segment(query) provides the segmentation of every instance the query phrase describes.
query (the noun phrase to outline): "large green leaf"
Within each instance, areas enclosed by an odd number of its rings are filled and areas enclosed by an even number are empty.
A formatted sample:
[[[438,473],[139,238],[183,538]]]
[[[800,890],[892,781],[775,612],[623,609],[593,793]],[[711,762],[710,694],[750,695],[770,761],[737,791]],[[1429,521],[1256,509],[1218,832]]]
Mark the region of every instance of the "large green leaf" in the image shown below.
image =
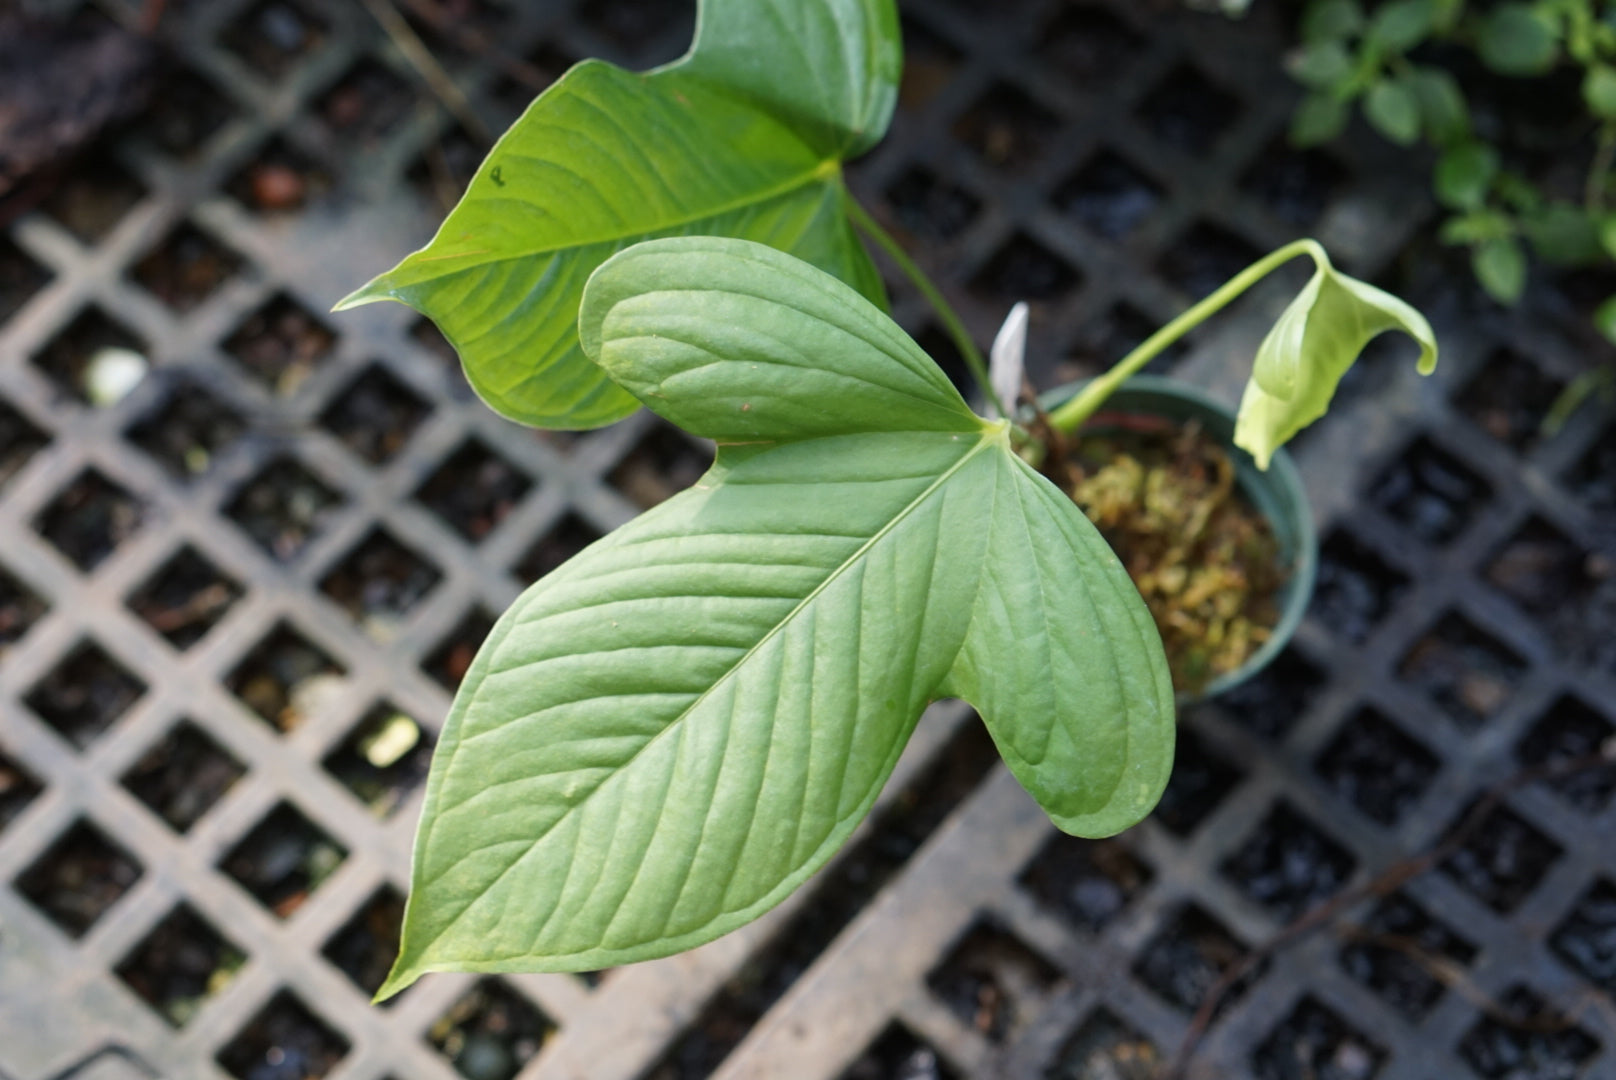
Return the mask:
[[[943,374],[886,316],[846,285],[772,249],[743,241],[691,238],[653,241],[616,256],[596,273],[584,298],[580,331],[589,354],[648,407],[719,443],[718,460],[698,484],[590,547],[530,588],[500,620],[467,675],[438,744],[417,844],[401,954],[384,996],[431,970],[584,970],[660,956],[713,939],[773,906],[831,856],[869,809],[927,702],[953,692],[975,703],[1014,772],[1065,830],[1093,835],[1115,832],[1145,815],[1164,787],[1174,739],[1172,690],[1154,626],[1125,573],[1079,509],[1011,452],[1007,425],[973,416]]]
[[[648,74],[633,73],[599,61],[581,62],[542,94],[492,150],[431,243],[341,302],[339,309],[382,299],[402,301],[432,318],[456,348],[472,385],[492,407],[516,421],[555,428],[592,428],[626,416],[637,404],[583,356],[575,326],[581,294],[590,273],[614,252],[651,236],[716,234],[750,238],[794,253],[884,302],[881,280],[847,219],[840,162],[874,145],[889,124],[902,62],[893,0],[703,0],[695,43],[685,58]]]

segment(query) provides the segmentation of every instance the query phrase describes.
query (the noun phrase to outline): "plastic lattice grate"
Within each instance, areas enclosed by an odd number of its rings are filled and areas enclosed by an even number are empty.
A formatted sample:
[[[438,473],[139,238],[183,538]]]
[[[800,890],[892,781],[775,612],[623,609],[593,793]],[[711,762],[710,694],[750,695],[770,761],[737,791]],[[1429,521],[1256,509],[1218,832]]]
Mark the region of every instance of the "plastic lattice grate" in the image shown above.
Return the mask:
[[[1064,1078],[1145,1080],[1171,1058],[1212,990],[1300,913],[1435,845],[1515,769],[1591,753],[1616,729],[1616,531],[1611,418],[1594,403],[1549,435],[1541,418],[1580,367],[1560,314],[1436,309],[1446,356],[1436,380],[1416,386],[1398,349],[1376,349],[1341,390],[1341,410],[1298,444],[1325,539],[1318,600],[1292,647],[1254,683],[1184,715],[1179,769],[1159,814],[1121,838],[1090,843],[1059,836],[1002,769],[969,711],[943,705],[927,719],[870,821],[824,875],[759,922],[685,958],[584,976],[431,976],[383,1008],[367,1003],[393,956],[425,766],[442,716],[495,612],[574,552],[700,475],[708,450],[646,415],[581,436],[521,431],[480,405],[432,326],[396,305],[328,316],[332,301],[427,237],[482,153],[357,2],[218,0],[168,4],[161,32],[173,60],[148,109],[63,172],[47,196],[0,231],[0,927],[0,1073],[6,1077],[413,1078]],[[854,190],[935,275],[985,342],[1012,300],[1031,299],[1033,374],[1046,382],[1093,374],[1256,253],[1310,231],[1356,274],[1381,275],[1426,217],[1418,168],[1371,138],[1302,154],[1282,138],[1295,93],[1279,70],[1288,30],[1265,4],[1241,23],[1128,0],[905,1],[906,73],[892,134],[848,173]],[[1616,1076],[1616,779],[1599,771],[1510,791],[1433,871],[1349,908],[1330,928],[1257,963],[1223,999],[1187,1077],[1365,1080]],[[656,0],[470,0],[399,5],[493,130],[576,58],[599,54],[641,68],[677,56],[690,36],[693,3]],[[1229,392],[1280,293],[1265,290],[1155,363]],[[896,316],[959,379],[964,370],[920,298],[889,272]],[[89,369],[108,348],[137,352],[150,366],[126,397],[97,405]],[[28,7],[127,14],[119,0],[57,0]]]

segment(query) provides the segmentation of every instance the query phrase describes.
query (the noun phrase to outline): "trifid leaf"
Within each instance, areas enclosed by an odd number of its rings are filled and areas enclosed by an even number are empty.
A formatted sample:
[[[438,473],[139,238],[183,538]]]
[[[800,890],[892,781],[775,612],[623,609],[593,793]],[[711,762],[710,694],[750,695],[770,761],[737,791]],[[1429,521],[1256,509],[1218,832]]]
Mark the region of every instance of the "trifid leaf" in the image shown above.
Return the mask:
[[[695,43],[684,59],[642,75],[598,61],[581,62],[542,94],[490,152],[459,203],[428,245],[341,302],[340,308],[383,299],[402,301],[432,318],[459,352],[471,383],[492,407],[516,421],[556,428],[592,428],[622,418],[638,404],[583,356],[575,321],[588,274],[613,253],[645,237],[718,233],[751,238],[787,250],[849,282],[878,303],[884,299],[880,278],[847,219],[840,164],[878,141],[891,118],[902,60],[893,0],[702,0]]]
[[[1388,330],[1403,330],[1420,344],[1419,371],[1428,375],[1436,365],[1437,345],[1429,322],[1416,310],[1399,298],[1335,270],[1321,249],[1314,250],[1315,274],[1283,313],[1262,342],[1238,412],[1234,442],[1252,454],[1260,468],[1266,468],[1274,451],[1326,411],[1337,384],[1371,339]]]
[[[679,238],[639,244],[600,267],[585,292],[579,329],[588,354],[651,409],[719,442],[718,461],[698,484],[598,542],[530,588],[496,625],[467,675],[438,743],[419,832],[401,954],[383,997],[431,970],[584,970],[660,956],[710,940],[767,910],[828,859],[868,811],[926,703],[952,691],[975,703],[1014,772],[1065,830],[1112,833],[1146,814],[1165,784],[1174,740],[1172,691],[1155,626],[1119,563],[1075,505],[1010,451],[1007,424],[974,416],[941,372],[893,322],[848,286],[775,249],[738,240]]]

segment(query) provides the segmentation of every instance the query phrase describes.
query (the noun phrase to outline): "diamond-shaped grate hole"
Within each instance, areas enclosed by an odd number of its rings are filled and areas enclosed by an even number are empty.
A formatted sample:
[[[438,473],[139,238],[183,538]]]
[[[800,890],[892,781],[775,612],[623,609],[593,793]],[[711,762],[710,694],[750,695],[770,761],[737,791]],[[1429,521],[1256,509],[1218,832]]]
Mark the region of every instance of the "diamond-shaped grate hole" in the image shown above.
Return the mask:
[[[1249,949],[1216,919],[1197,905],[1190,904],[1171,914],[1166,924],[1140,951],[1132,972],[1142,983],[1164,999],[1187,1012],[1198,1010],[1207,995],[1231,969],[1243,961]],[[1220,1009],[1232,1003],[1254,977],[1253,973],[1235,985],[1220,1004]]]
[[[1077,926],[1095,933],[1123,911],[1132,899],[1153,880],[1150,868],[1115,840],[1085,840],[1057,833],[1023,869],[1018,881],[1045,907]]]
[[[79,315],[32,357],[32,363],[43,371],[62,392],[84,402],[91,401],[88,380],[93,364],[115,353],[131,352],[144,357],[146,349],[137,337],[96,308],[90,308]]]
[[[977,218],[982,206],[981,201],[964,188],[941,177],[931,169],[917,165],[911,167],[886,189],[885,197],[898,224],[913,236],[927,241],[946,242],[965,230]]]
[[[0,322],[4,322],[50,282],[51,276],[45,269],[24,253],[4,235],[0,235]]]
[[[1458,536],[1490,496],[1490,488],[1475,472],[1422,436],[1399,454],[1369,486],[1368,500],[1418,538],[1428,544],[1444,544]]]
[[[1142,102],[1139,113],[1147,129],[1165,144],[1193,155],[1204,155],[1210,151],[1229,127],[1238,119],[1241,109],[1237,99],[1213,83],[1195,68],[1183,64],[1173,70]]]
[[[1241,188],[1260,202],[1279,220],[1297,228],[1307,228],[1316,222],[1348,178],[1345,168],[1332,157],[1316,149],[1296,149],[1282,139],[1270,144],[1251,166],[1241,180]]]
[[[433,739],[413,717],[392,705],[383,703],[377,705],[324,760],[324,768],[342,783],[380,819],[390,816],[426,778],[433,747]]]
[[[1326,673],[1293,649],[1286,649],[1253,678],[1218,697],[1218,704],[1227,716],[1256,734],[1270,740],[1280,740],[1308,708],[1326,682]]]
[[[528,476],[480,441],[473,439],[461,445],[415,493],[415,498],[439,516],[445,523],[473,543],[482,540],[510,513],[534,485]]]
[[[18,642],[48,610],[47,604],[29,588],[0,566],[0,660],[11,646]]]
[[[527,55],[524,61],[534,77],[533,82],[506,75],[500,76],[494,83],[490,95],[503,112],[513,117],[523,111],[540,92],[562,76],[577,61],[577,57],[554,41],[544,41]]]
[[[182,1027],[204,1008],[209,1000],[225,988],[243,965],[247,957],[188,906],[182,903],[167,915],[116,968],[117,976],[173,1027]]]
[[[1422,743],[1404,733],[1401,729],[1373,708],[1363,708],[1347,719],[1314,767],[1327,786],[1371,819],[1385,826],[1395,825],[1423,794],[1440,767],[1440,760]]]
[[[334,179],[326,168],[282,138],[275,137],[228,180],[224,188],[248,210],[267,215],[295,211],[328,195],[334,187]]]
[[[347,857],[347,850],[290,804],[282,802],[268,814],[220,860],[220,868],[279,918],[286,919],[300,908],[323,881],[330,877]]]
[[[333,1070],[347,1054],[350,1044],[287,991],[276,996],[252,1021],[217,1053],[217,1062],[239,1080],[318,1080]]]
[[[199,641],[216,625],[243,594],[242,586],[226,575],[192,547],[187,546],[171,559],[150,579],[130,596],[127,604],[138,616],[178,649],[188,649]]]
[[[712,454],[699,448],[693,440],[665,421],[658,420],[608,475],[609,483],[632,501],[647,509],[669,498],[693,484],[711,465]]]
[[[1250,899],[1287,922],[1332,895],[1345,884],[1357,864],[1349,849],[1345,849],[1283,800],[1274,807],[1252,835],[1219,867],[1222,874]]]
[[[160,463],[174,476],[186,481],[204,475],[223,452],[238,441],[245,432],[246,426],[241,414],[198,385],[186,380],[175,386],[163,402],[129,428],[128,439]]]
[[[481,607],[467,613],[444,640],[422,662],[422,670],[451,692],[456,691],[475,657],[477,650],[493,627],[497,618]]]
[[[525,583],[530,583],[549,573],[602,536],[601,532],[576,514],[568,513],[529,549],[515,567],[516,574]]]
[[[329,32],[329,25],[313,11],[289,0],[265,0],[250,8],[231,23],[220,36],[221,43],[257,71],[273,80],[278,80],[300,61],[318,49]]]
[[[223,348],[263,384],[278,395],[289,396],[330,356],[337,336],[298,302],[283,294],[272,299],[245,320],[223,343]]]
[[[1179,836],[1188,835],[1207,819],[1241,779],[1241,770],[1208,748],[1202,739],[1191,730],[1182,727],[1178,730],[1177,745],[1173,770],[1167,787],[1153,814],[1157,821]]]
[[[1605,574],[1598,573],[1600,567],[1579,544],[1547,521],[1534,517],[1496,550],[1482,572],[1486,580],[1532,615],[1546,616],[1571,606],[1588,593]]]
[[[1551,947],[1562,960],[1585,978],[1608,994],[1616,994],[1616,883],[1607,878],[1595,882],[1579,899],[1568,915],[1556,929],[1550,940]]]
[[[406,172],[406,180],[435,214],[445,214],[454,208],[484,159],[487,147],[458,125],[429,142]]]
[[[445,385],[442,392],[457,400],[471,400],[476,396],[465,376],[464,370],[457,353],[447,339],[429,319],[423,317],[415,321],[409,332],[409,337],[419,345],[440,367],[444,375]]]
[[[1485,365],[1456,397],[1455,403],[1461,412],[1488,434],[1520,452],[1536,444],[1542,433],[1544,420],[1563,388],[1563,384],[1544,374],[1527,358],[1508,349],[1500,349],[1491,356]]]
[[[1047,150],[1059,128],[1059,117],[1018,88],[1008,83],[1000,82],[990,87],[976,102],[956,119],[952,129],[954,136],[990,164],[1010,169],[1023,168],[1039,158]]]
[[[319,114],[341,137],[344,144],[356,148],[370,147],[393,130],[414,108],[417,98],[410,84],[381,63],[367,58],[354,67],[339,83],[320,99],[316,107]]]
[[[430,405],[378,364],[373,364],[336,396],[321,418],[321,424],[355,453],[374,465],[383,465],[403,450],[411,436],[431,411]]]
[[[969,289],[988,302],[1051,301],[1066,295],[1082,283],[1080,272],[1029,235],[1018,232],[995,253],[970,281]]]
[[[4,401],[0,399],[0,486],[2,486],[49,442],[49,437],[38,427]]]
[[[585,23],[606,38],[626,58],[632,58],[641,66],[673,59],[692,35],[694,27],[694,3],[689,0],[624,0],[624,2],[607,5],[588,5],[582,10]]]
[[[1107,239],[1118,240],[1132,232],[1160,205],[1165,196],[1164,188],[1114,151],[1103,149],[1054,190],[1052,201],[1057,209],[1083,223],[1093,233]]]
[[[1616,517],[1616,425],[1606,428],[1598,439],[1566,473],[1564,478],[1566,487],[1588,511],[1607,521]]]
[[[966,1025],[991,1042],[1000,1044],[1019,1035],[1047,1001],[1060,976],[1053,966],[997,924],[982,922],[974,926],[927,977],[927,986],[938,999]]]
[[[381,987],[398,953],[404,908],[404,896],[391,886],[382,886],[325,945],[322,953],[329,962],[342,972],[369,998]]]
[[[282,563],[293,561],[322,528],[340,504],[336,493],[295,459],[283,458],[269,464],[241,489],[226,509],[226,513],[262,547]]]
[[[1048,1080],[1153,1080],[1162,1064],[1161,1055],[1155,1044],[1104,1007],[1097,1009],[1064,1043],[1043,1076]]]
[[[142,877],[142,869],[132,856],[106,837],[99,828],[81,820],[74,824],[16,879],[15,888],[72,938],[81,938]]]
[[[295,731],[317,708],[336,680],[345,675],[345,669],[321,649],[289,625],[282,622],[252,649],[225,680],[227,687],[262,718],[283,732]]]
[[[909,12],[899,12],[903,45],[903,61],[898,103],[904,110],[919,110],[936,98],[952,81],[962,61],[959,50],[915,19]]]
[[[1345,532],[1337,530],[1321,546],[1316,588],[1309,613],[1340,637],[1352,643],[1362,643],[1407,590],[1409,583],[1407,575],[1391,567],[1375,552]]]
[[[888,1026],[841,1076],[838,1080],[889,1080],[894,1077],[913,1078],[917,1080],[958,1080],[958,1075],[934,1048],[919,1039],[899,1024],[895,1023]]]
[[[179,723],[161,740],[152,746],[122,777],[123,785],[177,832],[185,833],[246,774],[246,767],[194,723],[187,720]]]
[[[0,835],[12,823],[43,790],[43,785],[27,769],[0,750]]]
[[[195,309],[241,271],[243,264],[241,258],[192,224],[185,224],[178,228],[134,265],[131,272],[136,281],[177,312],[183,314]]]
[[[1516,746],[1515,757],[1524,766],[1538,766],[1587,758],[1600,754],[1616,734],[1616,724],[1576,697],[1567,696],[1561,698],[1542,715]],[[1616,792],[1616,765],[1588,769],[1550,783],[1550,788],[1578,810],[1587,814],[1598,814],[1608,806]]]
[[[556,1024],[497,977],[480,980],[431,1026],[427,1036],[432,1045],[452,1061],[457,1071],[470,1080],[511,1080],[556,1030]]]
[[[384,531],[377,528],[361,541],[320,583],[321,590],[343,608],[374,637],[385,641],[395,637],[402,623],[443,577],[437,568]]]
[[[1387,1057],[1387,1052],[1312,997],[1304,997],[1290,1014],[1254,1051],[1252,1059],[1253,1071],[1258,1080],[1295,1080],[1302,1077],[1316,1077],[1320,1080],[1369,1080],[1379,1073]]]
[[[1224,228],[1203,221],[1197,223],[1175,241],[1160,258],[1159,266],[1162,273],[1189,296],[1198,299],[1209,295],[1226,281],[1259,257],[1261,253],[1242,238]]]
[[[1109,91],[1120,74],[1126,70],[1145,44],[1144,40],[1115,15],[1097,4],[1066,4],[1059,7],[1059,13],[1037,38],[1037,51],[1061,77],[1088,91]]]
[[[1347,943],[1339,956],[1344,969],[1402,1015],[1414,1021],[1422,1019],[1444,995],[1447,969],[1442,964],[1467,966],[1476,955],[1475,947],[1430,915],[1425,909],[1400,892],[1381,901],[1363,924],[1343,933]]]
[[[105,237],[144,196],[146,189],[106,153],[96,153],[55,184],[51,195],[42,205],[44,211],[85,243],[94,243]]]
[[[125,489],[92,468],[80,474],[41,513],[35,523],[35,529],[84,572],[89,573],[139,529],[144,514],[142,504]]]
[[[1402,680],[1425,691],[1462,729],[1473,730],[1503,707],[1526,674],[1527,664],[1518,654],[1456,612],[1449,612],[1412,646],[1397,669]]]
[[[80,750],[87,747],[122,716],[145,692],[146,686],[94,642],[84,642],[76,647],[29,691],[25,700],[31,710]]]
[[[1500,997],[1498,1003],[1503,1015],[1483,1015],[1458,1044],[1458,1054],[1477,1074],[1489,1080],[1557,1080],[1582,1076],[1582,1064],[1599,1052],[1600,1043],[1570,1019],[1547,1007],[1539,996],[1523,986],[1513,987]]]
[[[187,67],[166,77],[153,103],[143,112],[138,125],[139,130],[165,151],[177,158],[190,158],[236,114],[231,99],[210,81]]]
[[[1112,366],[1153,334],[1158,327],[1158,323],[1128,301],[1121,301],[1087,323],[1079,330],[1073,343],[1068,373],[1074,378],[1091,376]],[[1168,347],[1146,364],[1142,371],[1151,374],[1165,374],[1182,358],[1188,347],[1183,340]]]
[[[1461,887],[1497,911],[1508,914],[1520,906],[1563,853],[1562,847],[1506,806],[1495,806],[1472,833],[1466,843],[1442,864],[1442,870]],[[1455,826],[1468,819],[1469,809],[1455,819]]]

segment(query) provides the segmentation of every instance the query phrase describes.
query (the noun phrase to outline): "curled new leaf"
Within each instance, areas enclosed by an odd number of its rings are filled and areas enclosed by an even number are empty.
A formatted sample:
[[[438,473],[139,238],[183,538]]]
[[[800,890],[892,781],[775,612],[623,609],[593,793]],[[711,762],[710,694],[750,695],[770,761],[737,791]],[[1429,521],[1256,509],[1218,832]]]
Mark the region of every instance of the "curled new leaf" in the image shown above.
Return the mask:
[[[577,65],[542,94],[496,144],[431,242],[344,300],[338,309],[378,300],[402,301],[432,318],[460,354],[469,382],[494,409],[519,422],[551,428],[595,428],[628,415],[638,404],[584,356],[575,330],[582,291],[590,273],[616,251],[648,237],[707,234],[746,237],[789,251],[882,302],[882,282],[847,218],[841,163],[878,142],[893,111],[902,58],[893,0],[701,0],[696,39],[685,58],[642,75],[594,59]]]
[[[1264,469],[1276,449],[1325,412],[1338,383],[1371,339],[1388,330],[1402,330],[1420,344],[1419,371],[1429,375],[1437,360],[1437,345],[1430,324],[1416,309],[1394,296],[1336,270],[1316,244],[1310,250],[1316,264],[1315,274],[1282,314],[1261,345],[1239,409],[1234,442],[1249,452]]]
[[[771,908],[831,856],[869,810],[927,702],[954,693],[976,705],[1011,769],[1063,830],[1104,836],[1134,823],[1153,807],[1165,784],[1174,746],[1173,696],[1159,637],[1136,588],[1082,511],[1010,450],[1007,424],[975,417],[942,372],[892,321],[845,284],[769,247],[735,240],[682,238],[646,242],[616,256],[595,273],[584,296],[579,332],[590,357],[652,410],[720,443],[716,464],[696,485],[597,542],[529,588],[497,623],[467,674],[437,745],[417,839],[400,958],[381,994],[386,997],[429,970],[589,970],[668,954],[712,939]]]

